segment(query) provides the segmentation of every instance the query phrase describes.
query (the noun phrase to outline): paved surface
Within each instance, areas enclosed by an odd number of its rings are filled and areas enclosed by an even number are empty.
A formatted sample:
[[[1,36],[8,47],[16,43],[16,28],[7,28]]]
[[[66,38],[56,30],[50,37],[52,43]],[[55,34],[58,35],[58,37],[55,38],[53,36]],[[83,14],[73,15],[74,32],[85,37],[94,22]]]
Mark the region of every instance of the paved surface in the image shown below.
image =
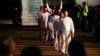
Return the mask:
[[[23,49],[28,46],[32,45],[38,47],[41,51],[43,56],[60,56],[62,55],[58,52],[56,52],[54,48],[50,46],[50,41],[49,41],[46,43],[40,41],[39,31],[37,27],[31,27],[33,26],[29,27],[19,27],[5,26],[1,26],[0,29],[0,37],[5,37],[5,36],[9,37],[9,36],[13,37],[16,43],[16,48],[17,48],[16,52],[16,56],[20,56],[22,49]],[[76,31],[75,35],[75,39],[78,40],[83,43],[83,46],[86,53],[86,56],[100,56],[100,39],[96,37],[95,38],[93,33],[86,32]]]

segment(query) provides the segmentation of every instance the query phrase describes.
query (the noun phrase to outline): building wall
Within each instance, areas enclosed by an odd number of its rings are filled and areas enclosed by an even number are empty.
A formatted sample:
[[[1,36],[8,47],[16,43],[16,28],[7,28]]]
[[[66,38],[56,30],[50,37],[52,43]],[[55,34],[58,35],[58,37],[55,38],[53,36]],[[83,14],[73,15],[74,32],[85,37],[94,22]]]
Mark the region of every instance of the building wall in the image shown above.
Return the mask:
[[[75,0],[76,3],[82,5],[82,2],[86,1],[89,6],[91,5],[92,6],[100,5],[100,0]]]
[[[75,2],[78,4],[82,5],[82,2],[86,1],[88,4],[89,5],[95,6],[96,5],[100,5],[100,0],[62,0],[63,2],[63,4],[73,4]],[[59,5],[60,0],[49,0],[49,5]],[[46,0],[44,0],[44,1],[45,1]],[[44,3],[45,5],[45,2]]]

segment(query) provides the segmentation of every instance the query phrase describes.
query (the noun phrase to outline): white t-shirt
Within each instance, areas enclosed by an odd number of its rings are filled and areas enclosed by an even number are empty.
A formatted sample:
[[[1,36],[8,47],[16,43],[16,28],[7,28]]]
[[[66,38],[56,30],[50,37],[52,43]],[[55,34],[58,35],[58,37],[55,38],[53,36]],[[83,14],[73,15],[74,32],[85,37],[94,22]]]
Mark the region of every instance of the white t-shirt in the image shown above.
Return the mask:
[[[59,23],[60,25],[60,29],[58,30],[63,31],[72,31],[70,32],[74,33],[74,25],[72,20],[71,17],[65,17],[64,19],[63,17]]]
[[[54,25],[53,27],[54,21],[54,15],[50,15],[48,21],[48,25],[50,30],[54,31]]]
[[[36,18],[39,19],[41,18],[42,13],[43,12],[39,11],[38,10]]]
[[[60,16],[59,15],[55,15],[54,18],[54,30],[57,31],[58,29],[59,24],[58,23],[60,19],[59,20]]]
[[[42,20],[41,18],[42,23],[41,24],[40,23],[41,27],[46,28],[48,27],[47,22],[48,24],[48,18],[50,14],[47,12],[43,13],[42,14]]]

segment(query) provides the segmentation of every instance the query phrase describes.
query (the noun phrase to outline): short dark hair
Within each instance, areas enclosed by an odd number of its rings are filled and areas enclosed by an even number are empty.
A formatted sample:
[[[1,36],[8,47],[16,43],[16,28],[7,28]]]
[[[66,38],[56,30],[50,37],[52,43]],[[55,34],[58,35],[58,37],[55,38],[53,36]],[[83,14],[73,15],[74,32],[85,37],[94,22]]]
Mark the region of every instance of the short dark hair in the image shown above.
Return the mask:
[[[11,45],[11,41],[10,43],[11,39],[10,37],[3,37],[1,38],[0,39],[0,56],[3,55],[9,55],[11,51],[11,47],[12,49]]]
[[[83,4],[84,5],[87,3],[84,1]]]
[[[79,40],[74,39],[70,42],[68,50],[70,55],[71,56],[86,56],[86,53],[84,47],[83,42],[82,42]]]
[[[41,54],[41,50],[37,47],[33,46],[29,46],[29,47],[24,48],[21,53],[21,56],[43,56]]]

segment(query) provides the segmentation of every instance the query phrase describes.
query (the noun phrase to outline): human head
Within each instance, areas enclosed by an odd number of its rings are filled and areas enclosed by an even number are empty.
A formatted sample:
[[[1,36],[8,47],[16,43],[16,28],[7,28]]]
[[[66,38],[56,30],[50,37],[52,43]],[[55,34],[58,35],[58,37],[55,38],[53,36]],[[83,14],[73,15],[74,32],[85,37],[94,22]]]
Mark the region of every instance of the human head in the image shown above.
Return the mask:
[[[61,19],[62,18],[64,17],[64,13],[62,11],[60,14]]]
[[[21,56],[42,56],[41,51],[38,47],[33,46],[29,46],[29,47],[24,48],[21,53]]]
[[[58,9],[59,14],[61,11],[61,9]]]
[[[48,11],[46,7],[44,7],[43,10],[43,12],[47,12]]]
[[[40,11],[43,11],[43,6],[40,6]]]
[[[15,56],[15,44],[14,40],[10,37],[3,37],[1,38],[0,39],[0,56]]]
[[[70,56],[86,56],[86,54],[83,43],[79,40],[74,39],[70,42],[68,50]]]
[[[64,11],[64,17],[67,17],[68,15],[68,11],[66,11],[68,10]]]
[[[52,13],[50,14],[55,14],[55,9],[52,9]]]
[[[86,4],[86,2],[83,2],[83,6],[87,5]]]
[[[43,6],[40,6],[40,9],[43,9]]]

